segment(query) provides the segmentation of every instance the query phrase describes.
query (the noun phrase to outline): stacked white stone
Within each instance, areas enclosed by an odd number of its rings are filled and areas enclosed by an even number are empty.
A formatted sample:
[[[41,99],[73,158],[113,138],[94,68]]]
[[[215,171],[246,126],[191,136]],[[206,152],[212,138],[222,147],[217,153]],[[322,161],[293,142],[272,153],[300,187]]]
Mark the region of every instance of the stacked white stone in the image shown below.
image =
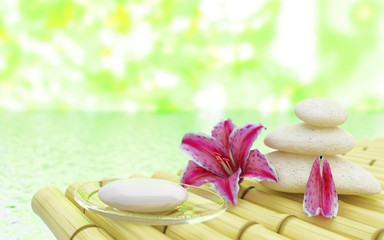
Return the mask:
[[[325,156],[330,165],[337,192],[339,194],[347,194],[351,195],[362,194],[378,194],[381,190],[380,183],[369,172],[357,165],[341,157],[336,155],[345,153],[351,150],[355,144],[355,139],[351,134],[338,126],[346,121],[348,117],[348,113],[341,105],[334,101],[326,98],[318,97],[304,100],[295,106],[295,115],[304,122],[284,126],[269,133],[264,140],[265,145],[278,150],[267,154],[266,156],[269,161],[275,168],[279,179],[278,183],[270,181],[261,181],[262,184],[274,190],[293,193],[304,193],[305,189],[313,163],[318,156]]]

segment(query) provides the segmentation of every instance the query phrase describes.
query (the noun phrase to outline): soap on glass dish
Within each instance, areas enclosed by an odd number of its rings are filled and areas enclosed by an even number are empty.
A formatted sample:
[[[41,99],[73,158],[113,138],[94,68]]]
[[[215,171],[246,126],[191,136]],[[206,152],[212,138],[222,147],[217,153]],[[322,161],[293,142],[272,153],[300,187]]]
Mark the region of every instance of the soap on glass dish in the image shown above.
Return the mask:
[[[225,200],[218,194],[200,187],[158,179],[138,178],[130,179],[112,179],[100,181],[95,181],[82,184],[74,191],[74,200],[85,209],[109,218],[125,221],[137,223],[156,225],[187,224],[196,223],[206,221],[216,217],[225,212],[227,205]]]
[[[108,205],[119,210],[134,212],[148,213],[151,212],[161,212],[171,210],[175,208],[187,200],[188,196],[187,190],[178,184],[176,183],[160,179],[132,178],[127,179],[123,179],[112,182],[104,186],[99,190],[98,195],[99,199]]]

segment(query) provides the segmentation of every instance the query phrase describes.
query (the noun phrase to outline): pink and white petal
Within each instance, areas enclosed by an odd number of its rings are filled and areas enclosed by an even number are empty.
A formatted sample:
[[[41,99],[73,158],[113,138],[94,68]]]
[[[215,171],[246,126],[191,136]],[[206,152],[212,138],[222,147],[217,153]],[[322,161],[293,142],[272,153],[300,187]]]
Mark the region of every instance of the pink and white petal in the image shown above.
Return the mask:
[[[217,176],[201,167],[197,164],[194,162],[190,160],[187,165],[185,169],[184,168],[180,178],[180,182],[186,184],[197,186],[200,186],[208,182],[211,182],[217,180],[218,178]]]
[[[262,124],[248,123],[240,127],[235,128],[232,132],[229,139],[229,144],[231,153],[234,160],[237,166],[239,166],[244,169],[248,158],[249,152],[254,142],[264,127]]]
[[[242,173],[240,177],[240,178],[244,178],[244,177],[256,179],[258,181],[266,180],[278,182],[278,179],[274,166],[269,163],[266,157],[262,154],[256,149],[255,149],[250,152],[245,168]]]
[[[314,163],[307,183],[306,188],[304,195],[303,206],[303,210],[307,213],[309,217],[319,215],[330,218],[337,216],[338,206],[338,199],[329,164],[324,157],[322,161],[323,166],[321,168],[320,158],[322,157],[318,157]]]
[[[235,173],[227,178],[219,179],[216,180],[212,182],[210,182],[213,189],[226,200],[229,201],[234,207],[237,203],[238,194],[239,188],[239,177],[241,173],[241,169],[238,169]]]
[[[323,157],[323,197],[323,216],[330,218],[335,217],[337,216],[338,208],[338,196],[336,190],[335,183],[334,183],[330,165],[329,164],[326,159],[326,158]]]
[[[322,182],[321,184],[322,179],[320,175],[320,171],[319,158],[317,158],[312,166],[311,172],[308,181],[306,185],[306,189],[304,195],[303,206],[303,210],[307,213],[309,217],[317,215],[319,215],[322,210],[321,207],[321,188]]]
[[[221,121],[216,125],[214,127],[212,131],[212,136],[222,143],[225,148],[229,149],[229,137],[233,130],[236,126],[230,118],[227,119],[229,120]]]
[[[227,177],[228,175],[221,164],[217,160],[214,154],[217,153],[223,155],[224,157],[228,155],[227,151],[224,147],[219,141],[212,137],[208,135],[201,133],[188,133],[184,135],[181,143],[180,150],[188,156],[192,158],[193,161],[203,168],[212,173],[222,178]]]

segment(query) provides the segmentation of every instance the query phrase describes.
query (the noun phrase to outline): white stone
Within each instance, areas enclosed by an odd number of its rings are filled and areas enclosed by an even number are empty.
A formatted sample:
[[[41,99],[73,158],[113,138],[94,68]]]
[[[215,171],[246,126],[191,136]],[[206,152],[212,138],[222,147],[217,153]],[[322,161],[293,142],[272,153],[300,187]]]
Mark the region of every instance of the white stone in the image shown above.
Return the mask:
[[[98,193],[98,197],[106,204],[117,209],[122,210],[136,212],[160,212],[173,209],[187,200],[188,196],[186,189],[176,183],[165,180],[158,179],[134,178],[124,179],[115,181],[108,184],[101,188]]]
[[[328,128],[322,128],[313,126],[303,123],[297,123],[295,124],[287,125],[277,129],[269,133],[264,140],[264,142],[268,147],[287,152],[304,154],[315,155],[335,155],[345,153],[351,150],[355,144],[355,139],[350,133],[338,127]]]
[[[270,181],[262,181],[261,184],[274,190],[279,191],[293,193],[304,193],[309,176],[311,171],[312,165],[318,156],[304,155],[276,151],[267,154],[266,156],[269,162],[274,166],[279,179],[277,183]],[[377,179],[364,169],[357,165],[339,156],[325,156],[325,157],[330,165],[332,174],[336,188],[337,194],[349,194],[353,195],[362,194],[378,194],[381,190],[381,186]]]
[[[335,127],[345,122],[348,118],[348,114],[346,110],[343,106],[336,102],[330,99],[322,97],[315,97],[313,98],[306,99],[296,104],[295,109],[294,109],[296,116],[306,123],[314,126],[321,127]]]

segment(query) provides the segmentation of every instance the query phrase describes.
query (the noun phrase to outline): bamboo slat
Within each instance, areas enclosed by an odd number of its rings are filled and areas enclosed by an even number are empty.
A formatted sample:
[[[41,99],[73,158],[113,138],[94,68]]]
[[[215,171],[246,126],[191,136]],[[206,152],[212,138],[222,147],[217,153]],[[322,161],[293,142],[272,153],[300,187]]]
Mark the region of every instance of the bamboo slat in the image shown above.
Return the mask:
[[[91,239],[100,240],[110,240],[115,239],[103,229],[98,227],[78,210],[56,187],[46,187],[41,189],[33,196],[31,204],[32,208],[37,215],[39,215],[58,240],[87,240]]]
[[[205,240],[218,239],[222,239],[226,240],[230,238],[219,232],[212,229],[205,225],[201,223],[197,223],[193,224],[170,225],[165,229],[165,234],[169,237],[173,239],[194,240],[198,240],[200,239]]]
[[[371,197],[355,196],[343,195],[345,196],[340,196],[339,199],[347,203],[354,205],[359,206],[363,208],[370,209],[370,210],[384,214],[384,200],[382,200],[378,198]]]
[[[262,240],[281,239],[288,239],[288,238],[284,236],[269,230],[262,225],[260,224],[256,224],[249,226],[244,226],[247,228],[240,231],[238,232],[241,233],[234,238],[232,239],[243,240],[253,240],[258,239]],[[294,238],[292,239],[296,239],[298,238]]]
[[[220,231],[232,239],[240,239],[240,235],[242,239],[246,238],[253,239],[279,239],[283,240],[283,239],[287,240],[288,238],[284,236],[270,230],[264,227],[263,225],[259,224],[255,221],[250,221],[229,212],[227,212],[214,219],[204,222],[204,224],[215,230]]]
[[[344,155],[340,156],[342,157],[357,164],[361,166],[372,166],[373,162],[374,164],[375,159],[371,158],[363,158],[356,156],[355,156],[352,154],[348,155]]]
[[[372,148],[368,151],[369,150],[359,150],[355,148],[349,152],[344,154],[344,156],[351,155],[360,156],[358,157],[367,158],[373,158],[381,160],[384,159],[383,156],[384,153],[380,151],[376,150]]]
[[[384,143],[377,142],[378,141],[374,140],[369,142],[362,141],[358,141],[353,149],[353,150],[360,151],[378,152],[380,152],[384,154],[384,149],[383,147]],[[376,145],[376,141],[378,144],[379,145]]]
[[[384,169],[384,160],[383,156],[379,157],[378,155],[374,155],[371,153],[362,153],[350,152],[342,156],[345,158],[359,164],[363,164],[380,168]]]
[[[372,140],[366,140],[357,142],[356,146],[349,152],[345,154],[346,158],[356,162],[358,163],[365,164],[383,169],[384,171],[384,141],[381,139],[376,139]]]
[[[363,197],[365,197],[375,199],[384,200],[384,190],[383,189],[380,193],[373,195],[369,195]]]
[[[368,140],[365,140],[359,141],[355,144],[358,145],[368,148],[378,148],[383,149],[383,146],[384,142],[382,140],[378,139],[372,139]]]
[[[353,161],[357,163],[366,164],[372,166],[376,165],[376,167],[378,167],[382,168],[383,166],[384,160],[381,159],[374,155],[369,155],[362,153],[351,152],[349,153],[341,156],[345,157],[343,158],[351,159],[351,161]]]

